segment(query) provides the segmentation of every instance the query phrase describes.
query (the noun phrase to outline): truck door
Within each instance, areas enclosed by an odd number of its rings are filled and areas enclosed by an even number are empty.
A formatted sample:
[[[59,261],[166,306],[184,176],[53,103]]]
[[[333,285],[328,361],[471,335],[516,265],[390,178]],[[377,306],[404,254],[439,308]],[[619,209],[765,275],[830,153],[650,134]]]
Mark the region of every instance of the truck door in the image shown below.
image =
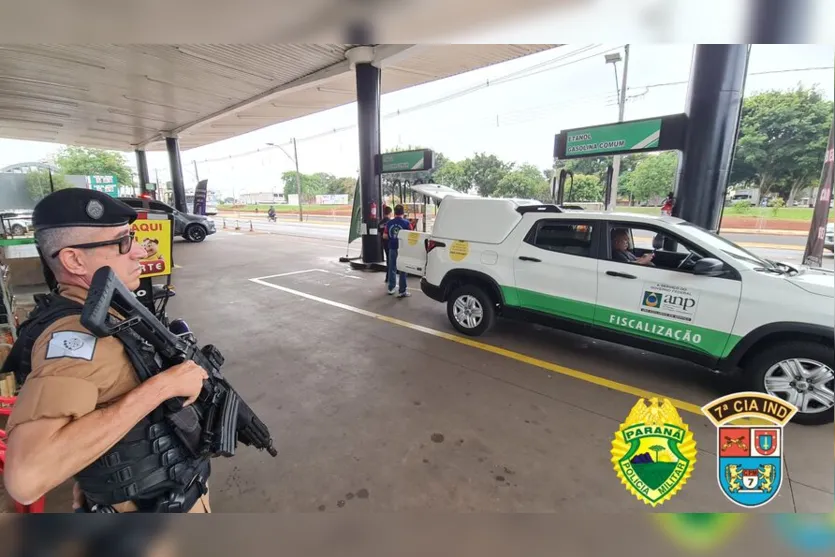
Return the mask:
[[[515,298],[520,308],[553,317],[567,319],[584,326],[592,324],[597,296],[598,266],[594,245],[595,231],[599,224],[593,220],[541,219],[535,223],[516,252],[514,260],[515,296],[506,296],[509,301]]]
[[[431,234],[422,232],[402,230],[399,235],[399,244],[397,260],[397,267],[398,271],[421,277],[423,277],[425,273],[427,254],[425,246],[425,240],[430,238]]]
[[[736,319],[741,293],[741,281],[731,275],[721,277],[693,274],[691,261],[711,256],[704,249],[670,233],[662,227],[633,223],[609,222],[609,231],[604,238],[608,245],[599,268],[599,293],[595,318],[595,325],[629,337],[639,337],[659,343],[663,348],[684,349],[711,360],[723,356]],[[625,233],[630,238],[628,250],[635,257],[653,258],[650,265],[622,261],[626,256],[617,254],[616,237]]]

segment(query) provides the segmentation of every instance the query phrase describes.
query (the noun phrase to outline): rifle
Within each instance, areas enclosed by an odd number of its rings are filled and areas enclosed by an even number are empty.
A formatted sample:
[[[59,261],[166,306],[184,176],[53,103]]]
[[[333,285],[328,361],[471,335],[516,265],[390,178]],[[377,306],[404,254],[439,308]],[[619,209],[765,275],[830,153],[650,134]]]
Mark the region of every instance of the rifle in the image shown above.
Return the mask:
[[[198,348],[194,335],[189,332],[177,335],[163,325],[116,276],[110,267],[102,267],[95,273],[81,315],[81,324],[99,338],[131,331],[156,349],[162,360],[163,370],[191,359],[209,373],[198,398],[191,406],[183,407],[184,398],[176,397],[168,400],[164,403],[170,411],[168,418],[176,427],[178,434],[195,456],[234,456],[237,442],[266,451],[273,457],[277,456],[268,428],[241,398],[219,371],[225,359],[213,344]],[[110,313],[111,308],[119,314],[120,319]]]

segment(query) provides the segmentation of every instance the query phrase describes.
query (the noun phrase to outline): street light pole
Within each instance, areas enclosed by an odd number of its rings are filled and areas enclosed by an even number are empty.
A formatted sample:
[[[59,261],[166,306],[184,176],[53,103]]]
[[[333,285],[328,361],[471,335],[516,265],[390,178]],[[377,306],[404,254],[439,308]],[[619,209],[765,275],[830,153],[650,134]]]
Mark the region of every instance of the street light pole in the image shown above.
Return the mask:
[[[613,62],[616,84],[616,90],[618,93],[618,100],[619,110],[618,123],[622,122],[624,117],[627,85],[627,79],[629,58],[630,46],[627,44],[624,49],[624,67],[621,86],[618,88],[618,81],[616,61]],[[607,206],[613,210],[615,209],[617,201],[617,190],[621,161],[621,155],[615,155],[613,159],[613,167],[612,184],[610,193],[610,197],[607,201]]]

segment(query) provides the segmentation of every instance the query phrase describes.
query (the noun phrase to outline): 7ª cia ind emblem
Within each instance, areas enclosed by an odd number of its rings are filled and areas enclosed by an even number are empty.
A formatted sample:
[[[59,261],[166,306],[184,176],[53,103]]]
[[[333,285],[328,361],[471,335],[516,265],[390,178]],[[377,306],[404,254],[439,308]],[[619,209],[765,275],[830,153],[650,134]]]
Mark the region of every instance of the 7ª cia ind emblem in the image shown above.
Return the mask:
[[[765,505],[776,497],[782,484],[784,463],[783,459],[784,437],[784,427],[798,410],[795,406],[775,396],[754,392],[742,392],[719,398],[705,405],[702,410],[718,429],[717,474],[720,488],[728,499],[741,507],[754,508]],[[765,425],[753,425],[739,422],[744,418],[752,419]]]
[[[672,498],[685,484],[692,473],[696,458],[696,444],[692,433],[670,401],[652,397],[648,403],[642,398],[635,404],[627,418],[615,435],[611,452],[615,471],[628,491],[645,503],[655,507]]]

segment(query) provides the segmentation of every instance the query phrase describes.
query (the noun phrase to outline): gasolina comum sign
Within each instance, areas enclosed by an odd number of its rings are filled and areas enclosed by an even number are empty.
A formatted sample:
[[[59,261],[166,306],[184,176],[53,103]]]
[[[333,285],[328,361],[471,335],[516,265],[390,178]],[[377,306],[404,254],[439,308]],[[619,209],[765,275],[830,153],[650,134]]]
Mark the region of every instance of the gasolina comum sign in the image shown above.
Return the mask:
[[[566,156],[579,156],[644,150],[658,147],[660,136],[662,119],[648,120],[623,123],[573,130],[566,133]]]

